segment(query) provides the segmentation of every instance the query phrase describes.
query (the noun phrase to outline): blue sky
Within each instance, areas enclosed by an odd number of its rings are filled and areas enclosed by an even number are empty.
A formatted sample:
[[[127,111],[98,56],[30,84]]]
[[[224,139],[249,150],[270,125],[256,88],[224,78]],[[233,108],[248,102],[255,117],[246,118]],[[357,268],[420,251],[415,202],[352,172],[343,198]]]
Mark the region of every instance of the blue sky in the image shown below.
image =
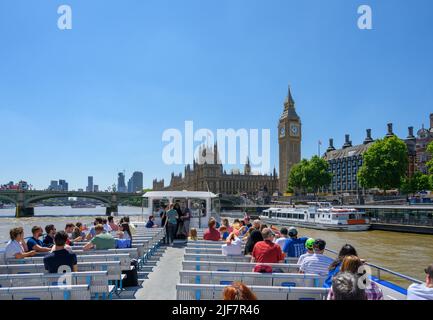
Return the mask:
[[[103,189],[115,182],[118,171],[125,170],[128,178],[135,170],[143,171],[146,187],[156,177],[169,179],[171,171],[180,171],[182,166],[167,166],[162,161],[162,132],[170,127],[183,130],[184,120],[193,120],[195,128],[248,128],[271,128],[271,165],[278,165],[277,125],[289,82],[303,123],[302,155],[307,158],[317,153],[317,141],[321,138],[326,149],[328,138],[334,137],[336,146],[343,145],[344,134],[349,133],[354,144],[362,143],[366,128],[372,128],[374,138],[384,136],[387,122],[393,122],[397,135],[406,137],[409,125],[419,129],[422,123],[428,124],[428,114],[433,111],[433,2],[429,0],[402,1],[392,0],[314,0],[306,1],[284,0],[139,0],[45,1],[1,0],[0,5],[0,116],[1,125],[0,183],[25,179],[38,188],[46,188],[52,179],[66,179],[73,189],[84,187],[90,174]],[[61,31],[57,28],[57,8],[63,4],[71,5],[73,15],[73,30]],[[359,30],[357,7],[363,4],[371,5],[373,12],[373,30]]]

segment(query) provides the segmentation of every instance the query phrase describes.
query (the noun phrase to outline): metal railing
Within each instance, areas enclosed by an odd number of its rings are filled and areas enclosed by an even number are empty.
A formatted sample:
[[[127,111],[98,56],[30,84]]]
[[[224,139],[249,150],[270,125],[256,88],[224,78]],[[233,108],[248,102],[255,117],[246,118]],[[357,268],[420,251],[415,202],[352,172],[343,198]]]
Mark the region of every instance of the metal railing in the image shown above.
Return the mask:
[[[370,263],[366,262],[365,264],[372,268],[374,268],[377,272],[377,279],[381,280],[381,273],[382,271],[386,273],[402,279],[416,283],[421,284],[424,282],[422,281],[417,279],[403,274],[392,270],[387,268],[382,267],[375,264]],[[335,251],[330,249],[326,249],[324,250],[333,254],[338,255],[338,252]]]

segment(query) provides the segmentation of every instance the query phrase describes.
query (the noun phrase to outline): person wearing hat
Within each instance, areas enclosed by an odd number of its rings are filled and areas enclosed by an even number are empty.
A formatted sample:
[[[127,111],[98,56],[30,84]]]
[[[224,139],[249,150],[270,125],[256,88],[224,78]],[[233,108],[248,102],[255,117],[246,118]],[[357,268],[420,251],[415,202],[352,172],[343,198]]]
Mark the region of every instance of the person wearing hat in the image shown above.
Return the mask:
[[[314,254],[310,256],[305,257],[300,267],[300,272],[307,274],[317,274],[321,276],[325,276],[328,274],[328,270],[330,265],[333,261],[333,259],[325,255],[324,256],[324,252],[326,247],[326,242],[321,239],[316,239],[313,246]]]
[[[314,254],[314,245],[315,239],[311,238],[309,238],[305,243],[305,247],[307,251],[306,253],[300,256],[297,263],[298,265],[302,265],[302,263],[305,258]]]
[[[306,251],[305,244],[308,239],[309,238],[305,237],[298,238],[298,232],[296,228],[294,227],[290,227],[288,231],[289,237],[290,237],[285,243],[283,250],[287,257],[294,257],[299,258],[302,254],[306,253]]]
[[[415,283],[409,286],[407,290],[407,300],[433,300],[433,264],[431,264],[424,270],[426,274],[426,282],[421,284],[417,284]]]

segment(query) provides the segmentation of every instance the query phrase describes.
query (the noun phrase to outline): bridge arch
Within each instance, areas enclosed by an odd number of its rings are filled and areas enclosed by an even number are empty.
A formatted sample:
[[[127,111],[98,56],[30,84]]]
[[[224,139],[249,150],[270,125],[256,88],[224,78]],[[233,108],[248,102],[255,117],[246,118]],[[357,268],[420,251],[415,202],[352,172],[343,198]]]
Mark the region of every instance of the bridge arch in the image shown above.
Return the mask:
[[[76,198],[84,198],[89,199],[98,200],[104,203],[104,204],[108,204],[110,205],[112,203],[111,198],[102,197],[97,195],[87,195],[65,194],[44,194],[46,195],[42,195],[34,196],[29,198],[24,201],[25,206],[27,206],[33,203],[35,203],[43,200],[55,198],[67,198],[71,197]]]
[[[13,204],[17,205],[17,200],[11,197],[4,195],[0,194],[0,200],[6,200],[13,203]]]

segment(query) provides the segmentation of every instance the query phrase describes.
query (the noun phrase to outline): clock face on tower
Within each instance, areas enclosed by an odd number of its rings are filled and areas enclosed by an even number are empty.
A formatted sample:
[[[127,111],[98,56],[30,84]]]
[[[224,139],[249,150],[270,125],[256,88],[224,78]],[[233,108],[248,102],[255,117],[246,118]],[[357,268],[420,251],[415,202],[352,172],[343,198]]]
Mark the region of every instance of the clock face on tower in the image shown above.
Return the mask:
[[[299,126],[297,124],[293,124],[293,122],[290,126],[290,131],[292,136],[298,136],[299,134]]]
[[[280,137],[284,137],[285,135],[285,127],[281,127],[280,130]]]

